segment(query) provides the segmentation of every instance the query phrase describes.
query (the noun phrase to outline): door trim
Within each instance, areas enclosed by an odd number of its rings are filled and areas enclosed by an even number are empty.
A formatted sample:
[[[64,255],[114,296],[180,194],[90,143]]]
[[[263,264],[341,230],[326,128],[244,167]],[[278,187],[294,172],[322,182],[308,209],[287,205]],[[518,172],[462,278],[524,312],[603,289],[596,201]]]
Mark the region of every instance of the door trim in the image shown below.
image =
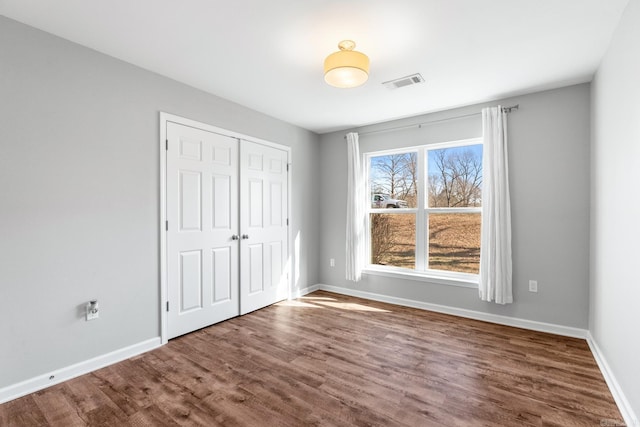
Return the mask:
[[[160,175],[159,234],[160,245],[159,249],[160,269],[160,332],[161,344],[166,344],[168,340],[168,317],[166,308],[168,303],[167,241],[167,233],[165,225],[167,220],[167,199],[166,195],[167,187],[167,157],[166,153],[167,129],[167,123],[173,123],[196,128],[234,138],[241,139],[285,151],[287,155],[288,175],[288,190],[287,213],[289,224],[287,231],[287,253],[288,299],[292,298],[292,286],[294,274],[293,270],[292,251],[291,202],[292,194],[291,163],[291,147],[275,143],[218,127],[161,111],[159,115],[160,121],[159,156]]]

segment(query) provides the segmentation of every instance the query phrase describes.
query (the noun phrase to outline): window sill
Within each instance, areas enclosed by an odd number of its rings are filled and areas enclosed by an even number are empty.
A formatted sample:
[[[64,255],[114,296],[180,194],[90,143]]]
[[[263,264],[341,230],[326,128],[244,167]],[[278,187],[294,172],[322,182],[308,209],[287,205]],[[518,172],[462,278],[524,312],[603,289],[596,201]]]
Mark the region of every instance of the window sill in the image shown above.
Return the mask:
[[[411,280],[446,285],[478,289],[478,275],[460,273],[446,274],[439,274],[431,272],[421,272],[399,268],[381,267],[374,265],[370,265],[363,269],[363,274]]]

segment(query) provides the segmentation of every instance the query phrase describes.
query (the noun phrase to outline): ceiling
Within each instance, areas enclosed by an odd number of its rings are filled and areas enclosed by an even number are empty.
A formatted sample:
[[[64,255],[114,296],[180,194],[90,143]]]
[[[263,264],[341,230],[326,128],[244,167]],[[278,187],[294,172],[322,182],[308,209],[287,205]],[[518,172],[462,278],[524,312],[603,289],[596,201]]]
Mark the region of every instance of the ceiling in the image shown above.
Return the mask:
[[[0,14],[315,132],[323,133],[573,84],[590,81],[607,47],[628,0],[246,0],[0,0]],[[357,49],[371,58],[370,78],[364,86],[350,89],[338,89],[324,84],[322,62],[344,38],[355,40]],[[389,90],[380,83],[419,72],[427,83]]]

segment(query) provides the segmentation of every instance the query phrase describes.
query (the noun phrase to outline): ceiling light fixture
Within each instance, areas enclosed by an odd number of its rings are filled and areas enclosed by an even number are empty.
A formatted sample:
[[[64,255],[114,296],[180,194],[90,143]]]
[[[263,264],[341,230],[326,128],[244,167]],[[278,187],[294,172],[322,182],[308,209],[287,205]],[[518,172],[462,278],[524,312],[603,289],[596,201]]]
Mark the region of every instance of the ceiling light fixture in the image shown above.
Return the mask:
[[[340,50],[329,55],[324,62],[324,76],[325,82],[332,86],[340,88],[350,88],[359,86],[365,83],[368,79],[369,67],[369,59],[365,54],[353,50],[355,47],[355,42],[348,40],[343,40],[338,45]]]

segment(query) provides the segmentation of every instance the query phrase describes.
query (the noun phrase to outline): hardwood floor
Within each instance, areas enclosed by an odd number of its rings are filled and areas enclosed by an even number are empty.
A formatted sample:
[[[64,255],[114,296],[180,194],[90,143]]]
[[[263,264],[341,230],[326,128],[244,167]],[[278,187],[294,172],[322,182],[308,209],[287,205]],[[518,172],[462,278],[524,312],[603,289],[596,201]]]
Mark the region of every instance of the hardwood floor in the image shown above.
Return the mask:
[[[624,425],[620,414],[585,341],[519,329],[318,291],[294,301],[285,302],[182,336],[153,351],[7,403],[0,406],[0,426],[174,426],[179,425],[232,426],[574,426]]]

